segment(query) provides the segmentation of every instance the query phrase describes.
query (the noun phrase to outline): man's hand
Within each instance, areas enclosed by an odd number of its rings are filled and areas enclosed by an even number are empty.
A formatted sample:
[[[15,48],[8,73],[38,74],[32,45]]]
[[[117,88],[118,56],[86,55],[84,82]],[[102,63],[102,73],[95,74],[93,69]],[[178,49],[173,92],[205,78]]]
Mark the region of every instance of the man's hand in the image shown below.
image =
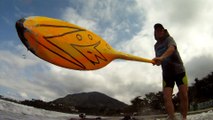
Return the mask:
[[[156,62],[152,64],[154,65],[158,65],[157,66],[161,65],[162,61],[169,56],[172,55],[176,48],[174,45],[173,45],[169,46],[169,47],[164,54],[159,57],[156,57],[151,60],[155,61]]]
[[[164,58],[162,57],[156,57],[151,60],[155,61],[156,62],[152,65],[157,65],[157,66],[161,65],[162,62]]]

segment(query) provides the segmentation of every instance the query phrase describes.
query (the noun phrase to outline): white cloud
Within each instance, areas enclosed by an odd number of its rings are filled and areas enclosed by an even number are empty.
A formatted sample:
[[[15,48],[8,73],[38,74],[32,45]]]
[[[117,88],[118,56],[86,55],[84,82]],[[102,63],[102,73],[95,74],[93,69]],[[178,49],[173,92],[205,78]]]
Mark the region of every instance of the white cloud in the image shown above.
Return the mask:
[[[81,0],[79,1],[70,1],[70,7],[66,8],[64,13],[62,16],[62,18],[86,28],[94,32],[99,35],[108,42],[112,44],[112,46],[116,47],[116,43],[119,43],[123,41],[131,39],[135,33],[136,34],[140,29],[142,24],[141,23],[142,17],[140,9],[137,7],[137,3],[134,1],[118,1],[110,0],[104,1],[94,0],[90,2],[86,3],[86,2]],[[83,20],[86,24],[81,23]]]
[[[183,1],[171,1],[137,0],[132,2],[132,0],[122,1],[107,0],[107,1],[94,0],[87,2],[79,0],[80,1],[71,1],[70,6],[66,8],[61,16],[63,19],[93,31],[98,34],[114,47],[120,51],[143,57],[152,59],[154,56],[154,51],[153,46],[155,42],[153,35],[153,24],[160,22],[166,27],[177,42],[178,48],[186,66],[190,80],[196,77],[202,77],[211,72],[212,68],[211,64],[213,56],[212,52],[213,50],[213,24],[212,26],[213,15],[211,14],[213,10],[212,6],[212,1],[208,0],[204,1],[195,0]],[[153,66],[147,63],[134,62],[130,61],[118,60],[113,61],[108,65],[101,69],[93,71],[78,71],[61,68],[46,62],[36,57],[30,53],[26,53],[23,49],[23,47],[18,46],[17,48],[13,48],[18,51],[15,53],[6,50],[0,51],[0,55],[5,57],[0,58],[0,75],[1,86],[11,88],[24,98],[40,98],[46,100],[52,100],[66,95],[72,93],[94,91],[99,91],[123,101],[127,103],[136,96],[142,96],[149,92],[156,92],[161,90],[161,71],[160,67]],[[201,72],[200,68],[204,68]],[[22,56],[23,54],[27,56]],[[18,82],[18,84],[13,84]]]
[[[180,53],[186,65],[187,70],[191,70],[188,62],[193,62],[194,57],[203,59],[202,58],[202,56],[208,56],[211,58],[212,54],[213,55],[211,51],[213,50],[212,33],[212,26],[211,22],[213,18],[211,11],[213,11],[213,9],[211,5],[212,1],[209,0],[204,2],[205,1],[195,0],[197,1],[192,0],[186,1],[183,0],[179,1],[142,1],[138,0],[139,5],[144,9],[146,15],[145,24],[145,29],[147,25],[151,29],[154,24],[159,22],[163,24],[169,31],[176,41],[177,42]],[[200,71],[198,72],[202,72],[206,74],[211,71],[204,69],[204,71]],[[194,74],[189,74],[190,78],[192,79],[195,77]],[[204,64],[200,62],[201,63],[196,63],[200,66],[205,66]],[[151,30],[148,31],[144,30],[145,33],[150,34],[148,33],[153,31]],[[200,68],[194,68],[197,70]],[[149,39],[151,38],[149,35]],[[188,72],[191,73],[191,71]]]
[[[95,30],[96,28],[96,23],[92,20],[88,19],[83,16],[79,15],[75,9],[71,8],[67,8],[62,16],[62,18],[71,23],[73,23],[80,26],[91,30]]]
[[[121,5],[114,7],[120,3],[111,1],[101,2],[95,1],[86,6],[83,6],[82,11],[78,13],[76,11],[77,16],[81,16],[80,18],[76,17],[78,21],[84,20],[92,23],[93,27],[92,30],[96,31],[102,35],[114,46],[119,50],[136,55],[143,57],[151,58],[154,57],[154,53],[153,46],[155,42],[153,38],[153,25],[158,22],[163,23],[170,32],[177,42],[182,56],[185,61],[190,61],[193,56],[198,56],[203,54],[203,50],[206,46],[211,46],[212,44],[208,44],[196,42],[200,36],[198,36],[199,30],[194,28],[202,26],[195,26],[200,21],[200,17],[196,15],[204,15],[202,14],[198,14],[196,9],[202,9],[202,5],[198,3],[193,6],[187,2],[182,1],[175,3],[171,1],[167,1],[166,4],[160,4],[160,2],[156,2],[151,1],[134,4],[130,7],[134,7],[134,9],[127,7],[128,12],[118,13],[126,7]],[[132,98],[138,95],[143,95],[148,92],[158,91],[161,90],[161,72],[160,67],[154,67],[149,64],[136,62],[118,61],[114,61],[102,69],[97,71],[83,72],[74,72],[73,77],[76,79],[68,81],[73,86],[78,86],[70,90],[73,91],[91,91],[95,90],[102,91],[107,94],[108,94],[128,103]],[[112,42],[108,40],[116,40],[118,38],[124,38],[122,32],[128,32],[132,30],[130,27],[132,25],[131,21],[125,20],[121,20],[122,17],[127,17],[132,15],[132,12],[134,12],[142,16],[134,16],[134,19],[142,20],[144,21],[136,21],[139,26],[143,24],[141,31],[136,34],[132,32],[129,33],[135,36],[130,37],[131,39],[121,42],[117,42],[120,45],[115,45],[116,42]],[[93,23],[89,20],[92,15],[95,17]],[[188,9],[179,9],[183,4]],[[190,20],[195,18],[194,25]],[[72,86],[66,86],[66,89],[70,89]],[[140,10],[144,12],[138,12],[137,10]],[[71,72],[66,70],[67,74]],[[63,71],[57,74],[63,74]],[[194,50],[198,51],[194,54]],[[108,24],[102,24],[102,22],[106,23]],[[121,32],[115,32],[117,31],[123,31]],[[210,35],[204,35],[207,37]],[[184,25],[187,23],[189,25]],[[206,40],[209,42],[210,40]]]

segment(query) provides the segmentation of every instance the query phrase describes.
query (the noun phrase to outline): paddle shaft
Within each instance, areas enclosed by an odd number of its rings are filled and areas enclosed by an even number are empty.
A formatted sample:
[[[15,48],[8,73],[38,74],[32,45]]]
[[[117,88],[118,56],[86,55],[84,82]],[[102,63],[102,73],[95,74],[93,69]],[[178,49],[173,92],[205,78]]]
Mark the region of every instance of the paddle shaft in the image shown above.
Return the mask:
[[[145,62],[154,64],[155,62],[152,60],[140,57],[125,53],[121,52],[118,52],[118,58],[121,59],[129,60],[134,61]]]

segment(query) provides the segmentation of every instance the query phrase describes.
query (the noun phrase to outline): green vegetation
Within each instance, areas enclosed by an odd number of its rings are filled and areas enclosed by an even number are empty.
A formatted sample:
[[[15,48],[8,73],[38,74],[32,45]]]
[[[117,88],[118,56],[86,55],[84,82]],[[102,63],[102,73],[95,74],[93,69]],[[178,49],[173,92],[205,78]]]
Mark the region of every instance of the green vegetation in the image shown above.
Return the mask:
[[[193,110],[198,110],[206,108],[213,107],[213,72],[201,79],[199,80],[197,77],[194,81],[196,82],[190,86],[189,87],[189,92],[188,90],[190,108],[188,109]],[[136,112],[140,114],[151,114],[156,113],[154,114],[160,113],[164,113],[165,111],[165,110],[162,91],[157,93],[150,93],[146,94],[144,98],[141,98],[141,96],[138,96],[131,101],[132,104],[130,106],[128,110],[130,111],[128,112]],[[179,100],[178,93],[173,95],[173,101],[176,111],[179,111]]]

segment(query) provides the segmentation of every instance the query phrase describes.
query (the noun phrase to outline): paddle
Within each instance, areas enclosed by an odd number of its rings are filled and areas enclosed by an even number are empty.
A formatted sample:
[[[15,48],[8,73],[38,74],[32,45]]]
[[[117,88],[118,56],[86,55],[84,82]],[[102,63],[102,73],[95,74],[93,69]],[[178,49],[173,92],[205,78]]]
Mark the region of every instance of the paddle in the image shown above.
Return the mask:
[[[105,66],[115,59],[121,59],[137,61],[143,62],[154,63],[154,61],[144,58],[135,56],[121,52],[115,50],[99,36],[92,32],[78,26],[61,20],[45,17],[37,16],[33,16],[35,17],[30,17],[21,19],[16,22],[16,28],[19,36],[24,45],[34,54],[42,59],[59,66],[72,69],[81,70],[93,70],[101,68]]]

